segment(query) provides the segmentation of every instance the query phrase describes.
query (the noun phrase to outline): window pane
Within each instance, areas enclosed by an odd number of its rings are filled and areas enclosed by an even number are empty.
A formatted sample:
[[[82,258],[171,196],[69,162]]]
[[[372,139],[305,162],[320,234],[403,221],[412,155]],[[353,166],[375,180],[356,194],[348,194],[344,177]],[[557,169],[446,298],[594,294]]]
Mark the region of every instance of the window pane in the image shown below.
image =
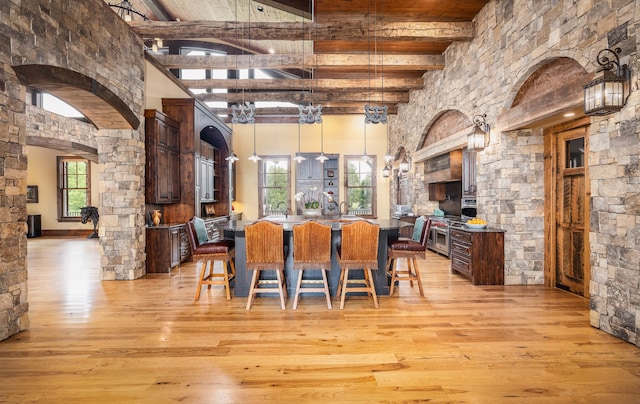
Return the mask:
[[[90,204],[90,177],[89,162],[83,159],[68,157],[58,157],[58,181],[59,179],[58,187],[60,190],[58,202],[58,210],[60,219],[70,218],[79,219],[81,215],[81,208]]]

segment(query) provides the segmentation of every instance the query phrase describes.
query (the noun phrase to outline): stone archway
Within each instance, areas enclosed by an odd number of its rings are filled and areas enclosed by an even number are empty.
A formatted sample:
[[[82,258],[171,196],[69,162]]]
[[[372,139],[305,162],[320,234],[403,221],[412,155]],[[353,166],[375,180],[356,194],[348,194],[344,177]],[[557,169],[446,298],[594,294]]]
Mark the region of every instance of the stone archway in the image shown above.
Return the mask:
[[[505,256],[505,284],[543,284],[547,282],[548,259],[556,248],[550,233],[550,217],[554,215],[555,208],[549,204],[553,198],[549,188],[552,182],[552,170],[550,166],[552,155],[549,138],[545,133],[545,129],[580,117],[583,113],[583,84],[588,81],[589,75],[579,63],[568,57],[559,57],[546,60],[531,67],[526,76],[519,79],[520,87],[514,90],[513,98],[505,100],[505,109],[498,117],[493,135],[497,140],[496,145],[489,145],[489,152],[482,155],[488,161],[494,172],[488,172],[479,166],[478,181],[493,184],[492,188],[478,195],[478,204],[500,212],[500,216],[488,217],[493,221],[499,221],[509,233],[508,252]]]

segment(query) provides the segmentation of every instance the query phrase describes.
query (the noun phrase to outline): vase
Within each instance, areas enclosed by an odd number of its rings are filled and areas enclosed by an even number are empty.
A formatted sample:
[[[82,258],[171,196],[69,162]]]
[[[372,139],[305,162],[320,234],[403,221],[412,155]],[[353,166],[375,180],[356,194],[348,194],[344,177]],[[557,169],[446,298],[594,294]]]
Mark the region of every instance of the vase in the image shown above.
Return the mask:
[[[152,213],[152,221],[155,227],[159,225],[161,216],[162,216],[159,210],[154,210]]]
[[[305,218],[314,218],[318,217],[322,215],[322,211],[321,208],[311,209],[304,208],[303,210],[302,208],[302,213]]]

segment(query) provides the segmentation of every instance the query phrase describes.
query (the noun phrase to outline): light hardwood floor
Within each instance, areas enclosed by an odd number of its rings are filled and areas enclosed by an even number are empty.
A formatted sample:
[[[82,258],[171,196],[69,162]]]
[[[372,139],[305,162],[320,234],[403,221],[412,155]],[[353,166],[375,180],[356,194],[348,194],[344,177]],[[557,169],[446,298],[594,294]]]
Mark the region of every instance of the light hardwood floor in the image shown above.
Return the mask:
[[[0,343],[0,402],[68,403],[121,402],[258,403],[346,402],[527,403],[640,403],[640,349],[589,326],[588,301],[562,291],[539,286],[480,287],[448,272],[449,260],[434,254],[420,262],[426,297],[420,298],[418,289],[402,282],[395,297],[380,297],[380,309],[374,310],[369,297],[349,297],[344,310],[327,310],[323,297],[302,297],[297,311],[291,310],[291,298],[285,311],[280,310],[277,298],[262,297],[246,312],[244,297],[227,301],[221,287],[204,290],[199,302],[194,302],[196,280],[194,264],[183,265],[179,274],[156,275],[133,281],[99,281],[98,240],[41,238],[28,241],[30,329]]]

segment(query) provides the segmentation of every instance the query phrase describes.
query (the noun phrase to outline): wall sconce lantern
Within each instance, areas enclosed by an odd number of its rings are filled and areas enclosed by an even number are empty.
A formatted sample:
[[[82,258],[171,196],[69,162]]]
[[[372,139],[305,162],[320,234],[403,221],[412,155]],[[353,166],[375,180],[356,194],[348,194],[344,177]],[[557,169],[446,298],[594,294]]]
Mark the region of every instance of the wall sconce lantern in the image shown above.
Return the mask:
[[[392,170],[390,163],[386,162],[382,171],[383,178],[389,178],[391,174],[391,170]]]
[[[400,164],[399,165],[399,169],[401,173],[407,173],[411,168],[411,158],[406,154],[405,154]]]
[[[614,50],[610,49],[604,49],[599,52],[597,58],[597,63],[602,67],[596,71],[596,78],[588,84],[584,86],[584,110],[586,115],[593,116],[601,116],[610,114],[621,110],[624,106],[630,94],[630,83],[631,73],[627,65],[621,65],[618,55],[621,51],[620,47]]]
[[[474,128],[471,133],[467,136],[467,150],[482,150],[486,147],[487,143],[487,135],[490,131],[490,125],[486,121],[486,113],[481,115],[475,115],[473,118]]]

